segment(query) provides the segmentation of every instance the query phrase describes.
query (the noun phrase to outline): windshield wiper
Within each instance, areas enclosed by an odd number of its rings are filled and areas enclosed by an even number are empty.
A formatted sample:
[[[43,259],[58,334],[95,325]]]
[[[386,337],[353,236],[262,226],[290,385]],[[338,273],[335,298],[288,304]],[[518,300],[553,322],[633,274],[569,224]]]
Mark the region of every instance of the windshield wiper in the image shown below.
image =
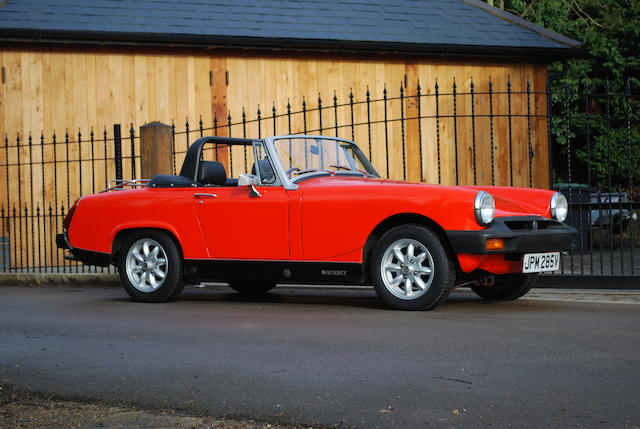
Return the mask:
[[[348,171],[355,171],[360,173],[367,177],[371,176],[370,175],[368,172],[355,168],[353,168],[341,165],[330,165],[330,167]]]

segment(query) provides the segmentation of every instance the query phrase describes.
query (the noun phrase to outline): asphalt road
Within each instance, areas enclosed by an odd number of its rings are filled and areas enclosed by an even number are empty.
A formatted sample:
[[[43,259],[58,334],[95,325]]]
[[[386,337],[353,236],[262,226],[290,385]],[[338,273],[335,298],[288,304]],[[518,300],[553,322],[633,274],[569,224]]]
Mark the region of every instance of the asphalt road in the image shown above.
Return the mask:
[[[129,301],[121,289],[58,289],[1,287],[0,292],[0,382],[72,398],[95,399],[153,408],[172,408],[190,413],[314,424],[376,428],[490,428],[525,427],[636,428],[640,426],[640,305],[608,304],[523,299],[517,302],[491,303],[459,291],[434,312],[401,312],[384,310],[372,291],[275,289],[266,300],[244,299],[225,289],[190,289],[177,302],[165,304],[140,304]]]

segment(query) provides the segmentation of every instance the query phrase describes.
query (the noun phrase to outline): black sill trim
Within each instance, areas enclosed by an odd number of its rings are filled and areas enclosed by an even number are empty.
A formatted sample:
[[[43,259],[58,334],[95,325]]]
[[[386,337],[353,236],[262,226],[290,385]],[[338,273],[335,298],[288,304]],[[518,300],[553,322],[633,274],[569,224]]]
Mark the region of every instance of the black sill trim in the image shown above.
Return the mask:
[[[388,42],[350,41],[342,40],[307,39],[225,36],[207,36],[153,33],[79,31],[63,30],[15,29],[0,29],[0,41],[11,42],[23,42],[79,44],[182,47],[216,49],[220,48],[289,51],[302,51],[375,53],[418,55],[464,56],[473,55],[499,57],[533,58],[551,61],[585,56],[584,51],[574,47],[558,48],[494,46]]]
[[[446,232],[455,253],[476,254],[500,254],[554,251],[569,250],[578,231],[574,228],[562,223],[557,227],[540,230],[512,230],[506,226],[505,221],[514,220],[549,220],[542,217],[529,216],[525,217],[514,217],[496,218],[486,229],[477,231],[450,231]],[[486,250],[486,238],[503,238],[505,242],[504,250]]]
[[[193,281],[273,281],[281,283],[330,284],[352,285],[357,284],[364,284],[364,276],[363,265],[359,263],[331,262],[274,261],[267,261],[209,260],[200,260],[188,259],[184,261],[186,279]]]

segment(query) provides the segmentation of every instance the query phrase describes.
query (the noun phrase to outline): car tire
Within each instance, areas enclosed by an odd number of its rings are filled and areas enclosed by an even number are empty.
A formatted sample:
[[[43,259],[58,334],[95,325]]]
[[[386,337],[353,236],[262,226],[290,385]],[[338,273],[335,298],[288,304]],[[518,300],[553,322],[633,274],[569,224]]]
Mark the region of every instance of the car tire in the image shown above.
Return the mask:
[[[400,310],[429,310],[434,308],[446,299],[455,281],[455,272],[454,265],[439,237],[433,231],[419,224],[407,224],[392,228],[383,235],[377,243],[373,251],[370,264],[371,276],[376,292],[389,308]]]
[[[275,282],[257,281],[234,281],[229,283],[230,287],[239,293],[247,295],[261,295],[266,293],[273,289],[277,285]]]
[[[515,300],[525,295],[537,283],[538,274],[517,274],[513,275],[496,276],[494,285],[490,286],[471,286],[472,291],[482,298],[493,300]]]
[[[120,253],[118,268],[121,281],[126,291],[134,300],[144,302],[164,302],[173,300],[184,289],[182,257],[175,242],[165,233],[160,231],[140,231],[128,235]]]

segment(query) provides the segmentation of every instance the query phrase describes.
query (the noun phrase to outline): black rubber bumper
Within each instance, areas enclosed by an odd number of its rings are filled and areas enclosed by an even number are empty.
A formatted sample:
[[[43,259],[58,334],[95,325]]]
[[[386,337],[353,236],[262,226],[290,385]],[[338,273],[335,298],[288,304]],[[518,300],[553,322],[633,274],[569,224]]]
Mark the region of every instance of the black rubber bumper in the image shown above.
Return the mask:
[[[480,254],[496,254],[542,252],[567,250],[571,248],[574,239],[577,233],[577,229],[548,218],[527,216],[529,217],[514,217],[496,218],[486,229],[477,231],[447,231],[447,235],[455,253]],[[500,238],[504,240],[504,248],[499,250],[486,250],[486,241],[490,238]]]
[[[63,233],[58,233],[60,234],[56,234],[56,242],[57,248],[65,250],[70,250],[70,247]]]
[[[69,250],[75,259],[87,265],[106,266],[110,265],[112,263],[110,254],[76,248],[72,248],[69,244],[64,234],[60,233],[56,235],[56,244],[59,249]]]

